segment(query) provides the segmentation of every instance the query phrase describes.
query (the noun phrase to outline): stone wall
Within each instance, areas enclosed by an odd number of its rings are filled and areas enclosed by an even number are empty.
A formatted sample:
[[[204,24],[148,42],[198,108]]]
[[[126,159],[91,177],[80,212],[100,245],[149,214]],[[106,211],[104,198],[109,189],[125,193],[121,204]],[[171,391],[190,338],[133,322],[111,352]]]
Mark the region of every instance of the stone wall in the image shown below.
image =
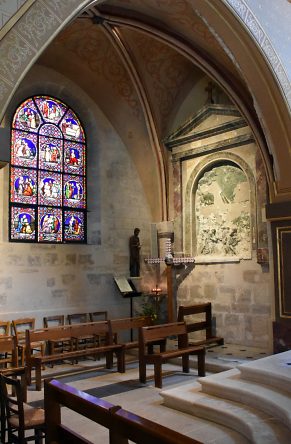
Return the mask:
[[[213,264],[197,264],[192,272],[180,285],[178,295],[178,304],[187,305],[211,302],[213,314],[215,321],[217,335],[224,337],[226,343],[238,344],[271,350],[272,326],[271,321],[272,305],[271,307],[272,292],[270,273],[266,271],[254,260],[237,263]]]
[[[15,107],[23,99],[38,92],[50,94],[63,100],[78,113],[86,131],[88,146],[87,170],[88,188],[88,245],[54,245],[9,243],[7,235],[8,213],[8,166],[1,170],[1,186],[0,252],[1,258],[0,281],[0,318],[10,320],[17,317],[36,316],[37,325],[41,327],[43,315],[47,315],[98,310],[108,310],[110,317],[129,316],[130,300],[122,298],[113,280],[113,276],[129,276],[129,257],[128,240],[135,226],[139,226],[141,230],[140,238],[145,251],[150,238],[150,215],[139,177],[124,145],[119,137],[100,110],[77,86],[55,72],[36,66],[22,84],[10,106],[3,124],[8,127]],[[0,152],[0,160],[7,161],[4,154],[7,149]],[[133,203],[131,212],[128,204]]]
[[[271,251],[271,242],[264,216],[264,209],[267,199],[266,178],[261,156],[253,140],[250,130],[239,118],[231,108],[229,116],[225,107],[225,115],[212,114],[192,129],[195,138],[173,149],[175,160],[181,162],[181,188],[176,187],[176,199],[179,190],[183,204],[181,209],[176,205],[175,229],[178,233],[175,251],[179,248],[179,232],[182,219],[183,243],[183,252],[195,257],[194,267],[187,266],[185,270],[176,270],[178,305],[188,305],[205,302],[211,302],[218,336],[224,337],[226,343],[260,347],[268,350],[272,350],[272,325],[274,292],[272,270],[267,258],[264,262],[258,253]],[[237,222],[246,213],[247,227],[241,227]],[[236,232],[235,244],[230,243],[230,232]],[[225,127],[225,132],[217,132],[223,123]],[[199,140],[199,130],[202,136]],[[206,131],[209,137],[205,137]]]

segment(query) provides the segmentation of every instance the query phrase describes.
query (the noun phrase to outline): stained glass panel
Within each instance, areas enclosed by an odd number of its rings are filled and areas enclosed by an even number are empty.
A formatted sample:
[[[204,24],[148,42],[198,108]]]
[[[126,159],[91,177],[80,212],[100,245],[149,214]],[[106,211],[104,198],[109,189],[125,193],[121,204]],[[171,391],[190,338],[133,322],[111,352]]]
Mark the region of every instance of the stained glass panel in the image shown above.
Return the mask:
[[[85,208],[85,182],[83,177],[79,176],[68,175],[64,175],[63,190],[64,197],[63,198],[63,202],[64,206],[68,207],[81,208]]]
[[[84,146],[83,144],[65,141],[64,144],[64,172],[83,175],[85,166]]]
[[[39,134],[40,135],[62,139],[63,138],[63,134],[59,127],[53,124],[45,124],[40,127]]]
[[[65,104],[55,98],[43,95],[30,98],[23,102],[17,109],[13,119],[11,134],[10,189],[10,240],[21,241],[56,243],[69,242],[85,242],[86,238],[85,226],[86,222],[86,150],[84,130],[76,114]]]
[[[41,171],[40,169],[39,173],[39,177],[38,184],[39,182],[38,196],[39,200],[38,201],[39,205],[58,206],[62,206],[62,179],[61,174],[53,172]]]
[[[37,174],[36,170],[32,170],[21,168],[11,167],[10,182],[10,189],[11,201],[13,202],[31,204],[37,204]]]
[[[11,217],[10,221],[11,225],[10,230],[12,240],[18,240],[35,241],[35,208],[27,208],[21,207],[11,206]]]
[[[48,170],[57,171],[62,171],[62,159],[63,145],[62,140],[57,139],[49,137],[41,136],[39,138],[39,168]]]
[[[51,122],[57,124],[58,124],[61,119],[66,111],[68,109],[62,103],[57,100],[50,97],[44,96],[37,96],[39,97],[35,97],[35,101],[38,107],[45,122]]]
[[[14,117],[13,123],[13,127],[33,132],[37,132],[39,127],[42,122],[41,117],[32,99],[28,99],[18,108]]]
[[[64,240],[68,242],[71,241],[83,241],[85,240],[84,221],[84,214],[83,212],[73,211],[65,211],[64,214]]]
[[[37,166],[37,135],[28,133],[21,131],[16,130],[12,130],[11,160],[11,165],[26,166],[34,168]]]
[[[39,207],[38,216],[38,242],[62,242],[62,210],[57,208]]]
[[[68,139],[77,141],[81,142],[85,142],[85,139],[84,132],[81,125],[79,120],[76,115],[72,110],[68,110],[61,122],[60,126],[65,138]]]

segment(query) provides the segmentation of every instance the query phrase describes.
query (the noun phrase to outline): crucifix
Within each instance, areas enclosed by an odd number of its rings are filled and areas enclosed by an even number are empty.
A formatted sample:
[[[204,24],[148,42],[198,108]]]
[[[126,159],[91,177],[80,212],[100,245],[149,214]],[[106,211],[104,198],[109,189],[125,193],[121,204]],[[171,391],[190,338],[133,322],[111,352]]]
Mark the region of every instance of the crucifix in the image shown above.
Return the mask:
[[[176,321],[176,316],[174,313],[174,300],[173,281],[172,277],[173,271],[173,266],[177,265],[189,263],[194,263],[196,258],[184,256],[180,257],[174,257],[172,253],[172,246],[171,239],[167,239],[165,246],[165,255],[163,258],[159,257],[155,258],[145,258],[145,262],[149,264],[159,264],[164,262],[166,265],[167,287],[167,303],[168,323]]]

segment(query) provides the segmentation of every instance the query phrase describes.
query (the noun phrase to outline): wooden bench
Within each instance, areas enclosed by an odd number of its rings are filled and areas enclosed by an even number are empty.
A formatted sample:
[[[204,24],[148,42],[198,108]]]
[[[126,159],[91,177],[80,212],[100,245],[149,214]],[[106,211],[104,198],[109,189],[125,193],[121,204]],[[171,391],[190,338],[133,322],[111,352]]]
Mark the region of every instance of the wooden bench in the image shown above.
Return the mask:
[[[29,372],[29,384],[31,384],[31,379],[32,369],[35,368],[36,389],[41,391],[41,371],[43,364],[52,363],[65,360],[75,360],[81,357],[90,356],[105,355],[106,359],[106,368],[112,368],[113,360],[113,353],[115,353],[117,358],[117,370],[122,373],[125,371],[124,356],[124,347],[119,344],[113,344],[111,325],[107,320],[102,322],[97,322],[81,324],[66,325],[59,327],[53,327],[26,331],[26,362]],[[38,355],[33,354],[30,345],[33,342],[38,341],[63,340],[61,339],[71,337],[71,351],[66,350],[61,353]],[[93,335],[106,337],[106,343],[95,347],[78,349],[77,345],[79,337],[86,336],[93,336]]]
[[[65,426],[62,422],[62,412],[61,407],[63,406],[109,429],[109,438],[107,442],[111,444],[128,444],[129,441],[139,444],[202,444],[202,443],[159,424],[123,409],[106,401],[95,397],[55,380],[46,380],[44,387],[44,404],[47,429],[46,440],[46,444],[92,444],[92,442],[87,440],[71,429]],[[98,435],[98,428],[96,432]]]
[[[119,344],[123,344],[125,351],[135,349],[139,349],[138,333],[140,328],[146,326],[152,325],[152,320],[150,316],[140,316],[138,317],[134,317],[115,319],[110,320],[111,323],[114,341]],[[154,345],[160,345],[161,350],[165,350],[165,341],[158,340],[148,343],[148,353],[153,353],[153,349]],[[130,338],[128,341],[124,337],[124,333]],[[136,339],[133,338],[136,337]]]
[[[186,323],[188,333],[203,331],[205,336],[204,339],[196,340],[194,341],[191,337],[189,341],[189,345],[203,345],[207,346],[212,345],[224,345],[224,339],[213,334],[212,316],[212,312],[211,303],[209,302],[207,303],[199,304],[188,306],[179,306],[178,313],[178,321],[185,321]],[[194,320],[192,316],[204,314],[204,320]]]
[[[161,388],[162,386],[162,364],[174,358],[178,357],[182,357],[182,363],[183,371],[187,373],[189,372],[189,355],[197,355],[198,363],[198,372],[199,376],[205,376],[205,348],[202,346],[188,346],[188,336],[185,322],[174,323],[164,324],[140,328],[139,333],[139,378],[141,383],[146,383],[146,364],[154,364],[154,372],[155,386]],[[177,349],[165,350],[148,354],[147,345],[155,341],[164,341],[173,336],[177,336],[178,340]]]

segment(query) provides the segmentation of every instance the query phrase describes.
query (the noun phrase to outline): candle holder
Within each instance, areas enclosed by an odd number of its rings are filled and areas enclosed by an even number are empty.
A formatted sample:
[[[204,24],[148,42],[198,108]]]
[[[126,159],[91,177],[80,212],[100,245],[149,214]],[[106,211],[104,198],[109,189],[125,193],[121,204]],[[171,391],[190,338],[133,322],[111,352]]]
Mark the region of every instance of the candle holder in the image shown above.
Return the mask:
[[[156,284],[156,286],[150,291],[156,295],[154,296],[159,296],[159,295],[161,292],[162,291],[161,288],[158,287],[158,284]]]

